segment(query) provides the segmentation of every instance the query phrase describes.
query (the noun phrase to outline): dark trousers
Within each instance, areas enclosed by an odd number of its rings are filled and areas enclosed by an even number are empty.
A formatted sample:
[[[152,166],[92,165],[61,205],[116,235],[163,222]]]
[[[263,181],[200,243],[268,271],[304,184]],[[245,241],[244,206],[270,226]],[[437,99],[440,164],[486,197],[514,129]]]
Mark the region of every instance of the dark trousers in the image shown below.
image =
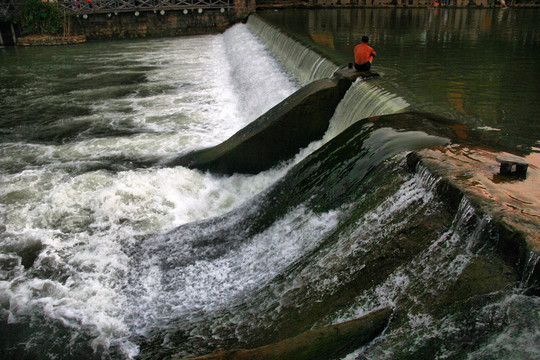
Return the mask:
[[[356,63],[354,64],[355,70],[359,72],[364,71],[369,71],[371,67],[371,62],[367,62],[361,65],[356,64]]]

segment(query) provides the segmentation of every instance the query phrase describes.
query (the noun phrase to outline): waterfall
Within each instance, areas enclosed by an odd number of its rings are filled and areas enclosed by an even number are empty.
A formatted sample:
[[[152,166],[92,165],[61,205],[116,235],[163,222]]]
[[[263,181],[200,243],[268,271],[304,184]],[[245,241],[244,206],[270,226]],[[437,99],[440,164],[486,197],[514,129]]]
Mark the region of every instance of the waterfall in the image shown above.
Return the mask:
[[[359,120],[369,117],[392,114],[402,110],[410,105],[402,98],[385,90],[368,80],[367,81],[358,79],[350,88],[343,99],[338,106],[334,115],[331,120],[329,128],[324,138],[325,143]]]
[[[255,15],[248,18],[247,26],[266,46],[269,50],[297,80],[301,85],[305,85],[315,80],[332,77],[338,67],[335,63],[307,47]],[[351,87],[337,108],[324,141],[328,141],[357,121],[368,117],[391,114],[400,111],[410,105],[402,98],[391,93],[377,85],[377,78],[366,81],[359,79]]]
[[[296,41],[276,28],[270,25],[259,17],[255,15],[249,17],[247,24],[248,29],[260,39],[273,54],[296,79],[301,85],[305,85],[315,80],[331,77],[339,67],[331,61],[322,57],[319,54]]]
[[[534,273],[538,271],[538,266],[540,262],[540,256],[536,253],[529,251],[528,254],[528,259],[524,267],[524,268],[521,280],[521,287],[525,289],[534,285]]]

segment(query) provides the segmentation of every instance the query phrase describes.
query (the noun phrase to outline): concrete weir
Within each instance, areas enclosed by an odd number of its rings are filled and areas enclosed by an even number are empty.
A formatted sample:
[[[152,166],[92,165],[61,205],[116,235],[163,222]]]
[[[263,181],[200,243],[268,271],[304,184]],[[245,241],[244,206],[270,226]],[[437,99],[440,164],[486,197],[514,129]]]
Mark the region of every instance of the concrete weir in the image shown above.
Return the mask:
[[[188,153],[172,161],[171,165],[175,166],[179,165],[222,174],[245,173],[254,174],[268,169],[282,161],[291,158],[302,148],[322,137],[328,128],[331,119],[337,106],[353,82],[359,77],[368,78],[379,76],[375,71],[359,72],[348,69],[338,70],[331,79],[323,79],[315,81],[305,86],[296,92],[225,141],[217,146]]]
[[[516,154],[516,149],[504,143],[500,137],[484,131],[461,124],[454,120],[439,115],[422,112],[405,112],[362,119],[349,128],[346,132],[359,132],[364,125],[373,128],[391,128],[414,132],[419,131],[445,139],[449,142],[445,145],[421,148],[408,154],[407,159],[408,168],[414,172],[422,166],[432,175],[439,179],[436,191],[453,212],[457,211],[462,198],[467,199],[478,214],[489,217],[497,235],[492,245],[496,248],[503,259],[514,267],[522,279],[521,284],[530,294],[540,294],[540,155],[536,152]],[[527,164],[528,171],[501,172],[500,167],[502,161],[510,161],[523,167]]]

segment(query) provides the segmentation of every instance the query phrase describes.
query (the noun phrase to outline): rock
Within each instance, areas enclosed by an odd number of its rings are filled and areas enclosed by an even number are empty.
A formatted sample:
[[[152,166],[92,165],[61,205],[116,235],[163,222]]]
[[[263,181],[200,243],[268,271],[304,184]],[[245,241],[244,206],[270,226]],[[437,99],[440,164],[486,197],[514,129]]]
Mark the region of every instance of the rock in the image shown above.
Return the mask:
[[[218,351],[205,356],[194,358],[194,360],[307,360],[330,359],[341,356],[371,341],[385,329],[393,312],[392,308],[388,307],[373,312],[357,319],[309,331],[292,338],[287,339],[280,342],[249,350],[242,349],[238,350]]]

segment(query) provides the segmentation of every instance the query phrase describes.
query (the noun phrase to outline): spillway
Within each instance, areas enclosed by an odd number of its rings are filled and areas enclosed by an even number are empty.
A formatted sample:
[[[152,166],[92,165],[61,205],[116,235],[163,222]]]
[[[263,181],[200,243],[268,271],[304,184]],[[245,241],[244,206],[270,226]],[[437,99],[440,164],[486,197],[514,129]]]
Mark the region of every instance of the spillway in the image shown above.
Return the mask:
[[[333,75],[338,66],[254,16],[246,24],[238,24],[222,35],[106,44],[87,44],[58,53],[45,49],[9,53],[0,68],[6,109],[2,125],[0,206],[2,213],[0,228],[0,343],[3,358],[153,359],[199,356],[221,349],[250,349],[285,340],[310,330],[359,317],[387,306],[397,310],[386,331],[372,342],[341,355],[343,359],[442,358],[530,358],[537,354],[540,300],[526,291],[539,258],[531,256],[523,274],[501,257],[495,246],[499,235],[491,217],[478,213],[466,198],[445,199],[444,182],[419,163],[410,172],[407,153],[451,143],[447,121],[441,117],[410,112],[408,99],[389,91],[379,81],[356,81],[338,106],[325,135],[279,165],[255,175],[216,175],[179,166],[166,167],[167,160],[176,154],[219,144],[307,83]],[[33,63],[34,76],[15,69]],[[437,130],[430,134],[422,126]]]

